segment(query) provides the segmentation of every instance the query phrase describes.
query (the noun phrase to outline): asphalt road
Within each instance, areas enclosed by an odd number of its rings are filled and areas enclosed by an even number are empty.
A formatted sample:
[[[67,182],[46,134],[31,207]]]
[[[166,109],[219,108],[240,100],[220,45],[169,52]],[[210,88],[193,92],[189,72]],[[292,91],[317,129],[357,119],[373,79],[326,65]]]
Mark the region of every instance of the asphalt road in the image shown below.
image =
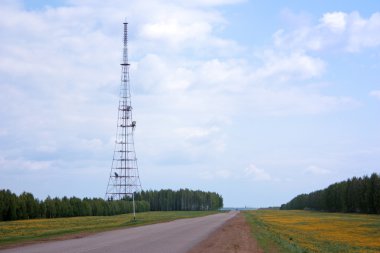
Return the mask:
[[[236,212],[223,213],[196,218],[177,220],[170,222],[111,231],[91,235],[83,238],[35,244],[21,247],[4,250],[0,252],[19,253],[52,253],[75,253],[80,252],[103,253],[119,253],[123,252],[132,253],[184,253],[206,238],[212,232],[226,221],[236,215],[237,211]]]

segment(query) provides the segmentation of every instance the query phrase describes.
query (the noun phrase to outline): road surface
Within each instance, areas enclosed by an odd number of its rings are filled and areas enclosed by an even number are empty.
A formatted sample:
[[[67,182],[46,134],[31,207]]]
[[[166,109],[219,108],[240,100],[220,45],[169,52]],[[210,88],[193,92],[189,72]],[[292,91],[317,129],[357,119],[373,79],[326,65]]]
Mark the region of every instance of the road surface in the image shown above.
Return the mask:
[[[169,222],[111,231],[95,234],[82,238],[36,244],[20,247],[3,250],[2,253],[48,253],[52,252],[57,253],[76,253],[80,252],[99,253],[117,253],[121,252],[132,253],[184,253],[188,251],[203,240],[226,221],[235,216],[237,212],[229,212],[195,218],[177,220]]]

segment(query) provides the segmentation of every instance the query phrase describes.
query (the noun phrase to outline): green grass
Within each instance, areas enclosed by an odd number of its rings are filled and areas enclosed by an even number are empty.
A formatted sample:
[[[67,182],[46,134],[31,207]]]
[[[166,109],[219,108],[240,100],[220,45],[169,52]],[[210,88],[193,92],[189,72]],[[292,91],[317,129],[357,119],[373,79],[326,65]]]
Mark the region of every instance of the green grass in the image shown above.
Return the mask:
[[[376,252],[380,252],[380,215],[351,214],[314,212],[308,211],[300,211],[258,210],[254,211],[244,212],[246,219],[250,224],[252,229],[252,234],[257,240],[265,252],[300,252],[304,253],[311,252]]]
[[[94,216],[78,217],[64,218],[23,220],[0,222],[0,247],[8,246],[13,244],[24,243],[41,240],[47,240],[62,237],[64,236],[85,233],[91,233],[121,228],[151,224],[170,221],[177,219],[198,217],[218,213],[213,211],[167,211],[163,212],[152,212],[136,213],[136,219],[134,222],[132,214],[127,214],[112,216]]]

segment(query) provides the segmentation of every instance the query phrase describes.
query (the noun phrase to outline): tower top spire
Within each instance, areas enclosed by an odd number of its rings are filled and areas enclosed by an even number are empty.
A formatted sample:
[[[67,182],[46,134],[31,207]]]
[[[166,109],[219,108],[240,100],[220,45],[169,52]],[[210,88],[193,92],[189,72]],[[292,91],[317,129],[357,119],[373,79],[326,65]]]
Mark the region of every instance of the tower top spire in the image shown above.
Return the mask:
[[[127,46],[128,38],[128,24],[126,21],[122,24],[124,24],[124,41],[123,39],[124,43],[124,48],[128,47]]]
[[[128,24],[125,19],[125,22],[123,23],[124,27],[123,46],[123,59],[121,65],[127,66],[128,64],[129,66],[128,59]]]

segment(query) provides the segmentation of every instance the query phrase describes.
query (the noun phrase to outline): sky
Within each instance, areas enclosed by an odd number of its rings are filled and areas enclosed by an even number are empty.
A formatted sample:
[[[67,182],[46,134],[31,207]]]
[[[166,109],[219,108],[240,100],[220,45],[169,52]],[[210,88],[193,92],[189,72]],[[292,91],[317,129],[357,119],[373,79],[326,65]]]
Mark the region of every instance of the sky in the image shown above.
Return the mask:
[[[111,166],[115,138],[122,51],[123,21],[127,19],[129,26],[129,54],[134,118],[137,122],[135,143],[142,189],[188,189],[220,192],[227,207],[256,207],[279,206],[299,194],[322,189],[335,182],[380,171],[380,2],[371,0],[326,2],[314,1],[175,0],[130,0],[126,1],[74,0],[36,1],[0,0],[0,188],[9,189],[18,194],[26,190],[41,199],[52,196],[104,197]]]

